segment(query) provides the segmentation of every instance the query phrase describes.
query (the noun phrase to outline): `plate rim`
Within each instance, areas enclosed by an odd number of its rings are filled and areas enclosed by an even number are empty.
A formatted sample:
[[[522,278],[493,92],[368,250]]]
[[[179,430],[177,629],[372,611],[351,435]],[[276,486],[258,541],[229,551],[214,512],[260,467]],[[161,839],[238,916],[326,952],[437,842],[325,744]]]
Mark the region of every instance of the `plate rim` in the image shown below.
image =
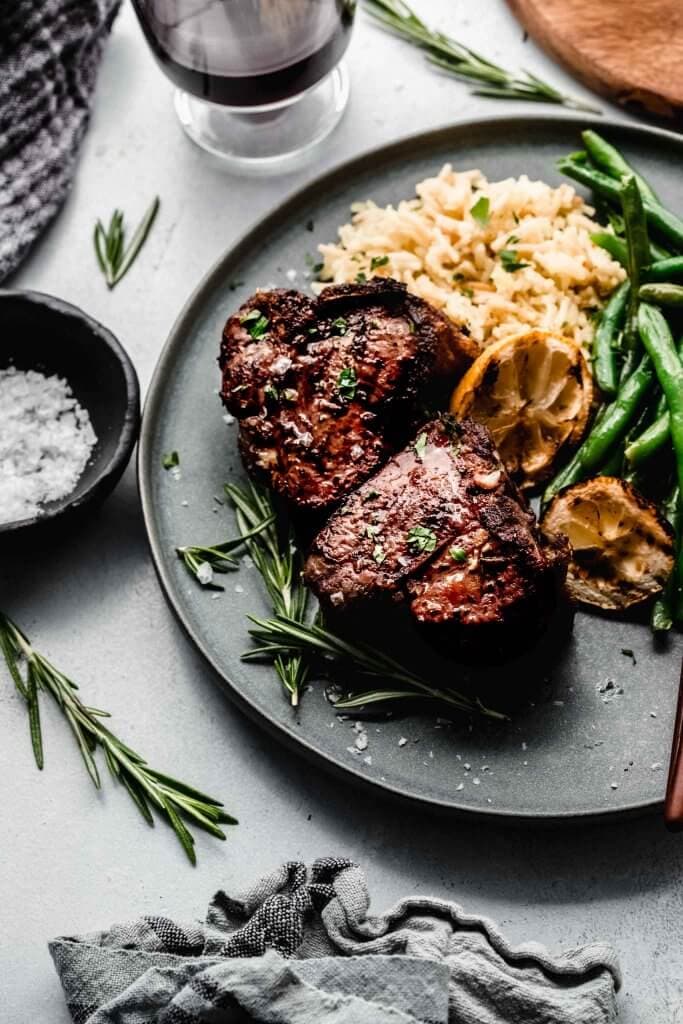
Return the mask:
[[[219,686],[242,711],[291,750],[336,776],[359,786],[368,793],[379,791],[387,798],[442,815],[486,823],[553,827],[580,822],[586,824],[617,820],[655,812],[663,807],[664,798],[634,802],[614,808],[597,808],[548,812],[503,810],[493,807],[475,807],[452,800],[417,795],[401,786],[367,776],[352,764],[345,764],[335,755],[319,749],[298,731],[255,705],[233,681],[226,669],[191,624],[166,566],[164,551],[155,527],[152,494],[153,467],[151,461],[152,433],[151,422],[163,396],[163,385],[191,320],[230,266],[239,261],[244,251],[251,249],[259,236],[291,217],[308,199],[336,182],[339,177],[361,171],[378,158],[389,160],[407,147],[427,148],[448,141],[448,135],[477,130],[554,127],[559,124],[574,125],[578,131],[588,128],[624,131],[638,137],[648,136],[683,149],[683,137],[667,129],[619,119],[556,112],[541,115],[505,114],[468,120],[449,121],[439,126],[408,134],[363,151],[312,177],[257,219],[216,259],[189,295],[174,321],[158,357],[145,397],[136,461],[136,475],[146,534],[154,568],[163,593],[185,634],[215,673]]]

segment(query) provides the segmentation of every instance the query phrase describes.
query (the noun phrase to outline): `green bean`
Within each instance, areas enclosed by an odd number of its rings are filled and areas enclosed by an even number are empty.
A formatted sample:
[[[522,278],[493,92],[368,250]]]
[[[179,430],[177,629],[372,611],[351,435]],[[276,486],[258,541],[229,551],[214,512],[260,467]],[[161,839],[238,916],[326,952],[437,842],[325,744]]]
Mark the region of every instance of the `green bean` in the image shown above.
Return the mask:
[[[621,386],[616,398],[597,418],[588,436],[569,463],[546,488],[543,498],[544,506],[563,488],[584,479],[606,460],[613,446],[625,436],[630,426],[634,422],[654,380],[655,374],[649,357],[644,355],[636,369]]]
[[[619,378],[616,355],[615,338],[622,324],[629,299],[630,287],[628,281],[624,281],[614,292],[603,311],[602,316],[595,333],[593,349],[593,372],[601,392],[608,397],[614,396],[618,390]]]
[[[631,167],[620,152],[597,133],[591,130],[586,130],[581,133],[583,142],[592,161],[598,168],[615,178],[620,179],[632,174],[636,180],[643,199],[648,198],[655,202],[659,202],[658,198],[648,182]]]
[[[657,308],[646,303],[642,303],[639,309],[638,320],[641,341],[652,362],[661,387],[666,397],[669,410],[670,431],[675,455],[677,480],[679,491],[683,492],[683,368],[666,320]],[[679,583],[683,580],[683,548],[679,547],[677,558],[677,583],[674,607],[675,619],[679,620],[683,615],[683,597]]]
[[[611,257],[625,268],[627,265],[627,246],[625,240],[610,232],[606,231],[602,231],[591,234],[591,240],[597,245],[607,251]]]
[[[597,193],[617,203],[620,197],[620,183],[602,172],[566,158],[561,158],[557,164],[558,169],[569,177],[592,189]],[[643,202],[648,223],[672,241],[679,250],[683,248],[683,220],[650,198],[645,198]]]
[[[661,394],[656,407],[654,422],[626,446],[625,454],[628,462],[633,468],[637,468],[647,461],[667,443],[670,437],[668,406],[665,395]],[[679,358],[683,363],[683,337],[679,340],[678,353]]]
[[[639,289],[639,298],[647,302],[653,303],[657,305],[672,306],[683,306],[683,286],[665,283],[652,283],[643,285]]]
[[[683,256],[674,256],[651,263],[645,270],[644,275],[644,279],[648,281],[668,282],[678,277],[683,277]]]
[[[649,263],[650,253],[646,219],[641,194],[634,176],[630,175],[623,180],[620,196],[625,226],[627,249],[627,267],[631,286],[625,332],[626,350],[632,350],[638,347],[638,332],[637,315],[639,300],[639,289],[642,269]]]
[[[678,589],[676,568],[674,568],[664,589],[653,605],[650,620],[651,627],[654,632],[662,632],[670,630],[673,624],[674,612],[673,608],[675,596]],[[675,486],[662,506],[662,512],[674,530],[677,551],[681,541],[681,518],[680,495],[679,487]]]

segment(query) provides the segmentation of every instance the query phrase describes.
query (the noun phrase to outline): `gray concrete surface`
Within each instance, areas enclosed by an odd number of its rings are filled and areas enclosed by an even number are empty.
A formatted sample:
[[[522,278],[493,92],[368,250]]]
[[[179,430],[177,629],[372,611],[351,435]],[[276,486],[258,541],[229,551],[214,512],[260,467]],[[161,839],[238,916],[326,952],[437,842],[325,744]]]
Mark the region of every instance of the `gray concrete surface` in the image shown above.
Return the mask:
[[[617,946],[626,978],[620,1000],[623,1024],[682,1024],[683,959],[681,938],[683,838],[666,835],[659,820],[647,819],[557,833],[519,832],[440,820],[363,796],[313,769],[277,745],[231,705],[173,620],[156,581],[147,550],[132,466],[110,502],[84,529],[57,548],[12,554],[1,567],[1,605],[24,626],[41,650],[80,681],[89,701],[112,711],[115,727],[154,762],[222,797],[241,822],[224,844],[199,837],[199,866],[193,871],[163,824],[152,833],[136,816],[125,794],[107,782],[102,793],[93,791],[58,713],[45,707],[46,768],[39,776],[32,763],[23,708],[5,679],[0,690],[0,808],[3,837],[0,877],[0,1020],[5,1024],[66,1024],[69,1018],[45,947],[48,937],[96,928],[146,911],[199,917],[214,887],[240,884],[285,858],[311,859],[330,852],[347,854],[365,866],[378,910],[406,893],[428,892],[448,897],[499,920],[513,940],[538,939],[557,949],[598,938]],[[228,175],[185,140],[171,107],[171,88],[154,65],[127,5],[115,27],[103,65],[93,117],[72,195],[57,221],[11,284],[48,291],[80,305],[114,329],[133,357],[145,386],[178,308],[206,269],[242,230],[290,190],[340,159],[422,127],[501,111],[501,104],[471,97],[465,87],[426,68],[420,55],[360,20],[348,57],[354,90],[347,115],[318,163],[295,175],[266,182]],[[502,0],[456,5],[446,0],[421,0],[420,9],[508,64],[524,64],[568,88],[582,90],[523,38]],[[119,204],[135,219],[157,191],[162,197],[161,217],[136,268],[115,292],[109,295],[94,265],[91,243],[93,222]]]

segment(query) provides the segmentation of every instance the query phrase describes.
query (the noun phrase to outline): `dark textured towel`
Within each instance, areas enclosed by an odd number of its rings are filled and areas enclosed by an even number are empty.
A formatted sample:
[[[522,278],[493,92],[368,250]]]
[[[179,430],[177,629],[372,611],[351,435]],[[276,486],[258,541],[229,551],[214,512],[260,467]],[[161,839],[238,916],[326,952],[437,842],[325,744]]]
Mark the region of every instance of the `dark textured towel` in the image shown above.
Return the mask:
[[[328,858],[316,862],[309,875],[302,863],[287,863],[241,895],[215,894],[204,925],[183,925],[166,918],[148,917],[103,932],[54,940],[49,947],[75,1024],[191,1024],[254,1021],[271,1024],[611,1024],[617,1020],[615,993],[620,983],[618,964],[610,947],[595,943],[554,956],[536,942],[512,948],[491,921],[464,912],[457,904],[432,898],[406,898],[382,916],[369,916],[369,897],[362,871],[348,860]]]
[[[87,125],[91,99],[103,45],[121,0],[0,0],[0,281],[16,268],[40,233],[59,210],[71,183],[79,146]]]

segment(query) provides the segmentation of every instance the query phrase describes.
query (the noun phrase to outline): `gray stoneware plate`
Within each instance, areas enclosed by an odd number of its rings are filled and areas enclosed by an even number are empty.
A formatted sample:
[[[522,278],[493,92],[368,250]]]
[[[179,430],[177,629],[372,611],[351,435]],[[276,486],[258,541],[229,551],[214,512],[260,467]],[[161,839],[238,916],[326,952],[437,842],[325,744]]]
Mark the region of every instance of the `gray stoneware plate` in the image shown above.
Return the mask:
[[[664,650],[656,650],[647,625],[578,613],[571,643],[545,672],[546,680],[523,711],[507,725],[444,725],[430,711],[367,723],[368,747],[361,754],[348,751],[354,742],[353,721],[337,720],[320,682],[313,685],[295,714],[289,706],[270,667],[242,663],[239,656],[248,646],[246,614],[267,612],[258,573],[247,566],[224,578],[227,590],[216,600],[191,579],[174,553],[174,545],[217,542],[235,534],[231,512],[213,502],[224,481],[245,479],[236,447],[236,425],[226,424],[216,391],[219,381],[216,360],[221,329],[227,316],[259,285],[292,286],[285,273],[295,267],[299,286],[317,243],[334,239],[354,200],[370,198],[383,205],[413,195],[416,182],[437,172],[446,160],[463,169],[477,167],[492,181],[523,173],[559,184],[554,159],[579,147],[579,130],[590,125],[605,133],[650,180],[667,204],[681,213],[680,168],[683,164],[683,140],[670,133],[639,127],[565,117],[498,118],[453,126],[411,137],[355,159],[307,186],[258,224],[213,267],[184,307],[162,352],[146,402],[139,454],[140,491],[153,558],[164,590],[185,629],[239,705],[281,739],[326,767],[381,791],[445,811],[491,818],[551,823],[640,812],[657,807],[663,799],[682,646],[681,636],[671,637]],[[181,453],[181,479],[162,469],[163,453],[176,449]],[[510,688],[521,685],[523,669],[511,666],[500,670]]]

